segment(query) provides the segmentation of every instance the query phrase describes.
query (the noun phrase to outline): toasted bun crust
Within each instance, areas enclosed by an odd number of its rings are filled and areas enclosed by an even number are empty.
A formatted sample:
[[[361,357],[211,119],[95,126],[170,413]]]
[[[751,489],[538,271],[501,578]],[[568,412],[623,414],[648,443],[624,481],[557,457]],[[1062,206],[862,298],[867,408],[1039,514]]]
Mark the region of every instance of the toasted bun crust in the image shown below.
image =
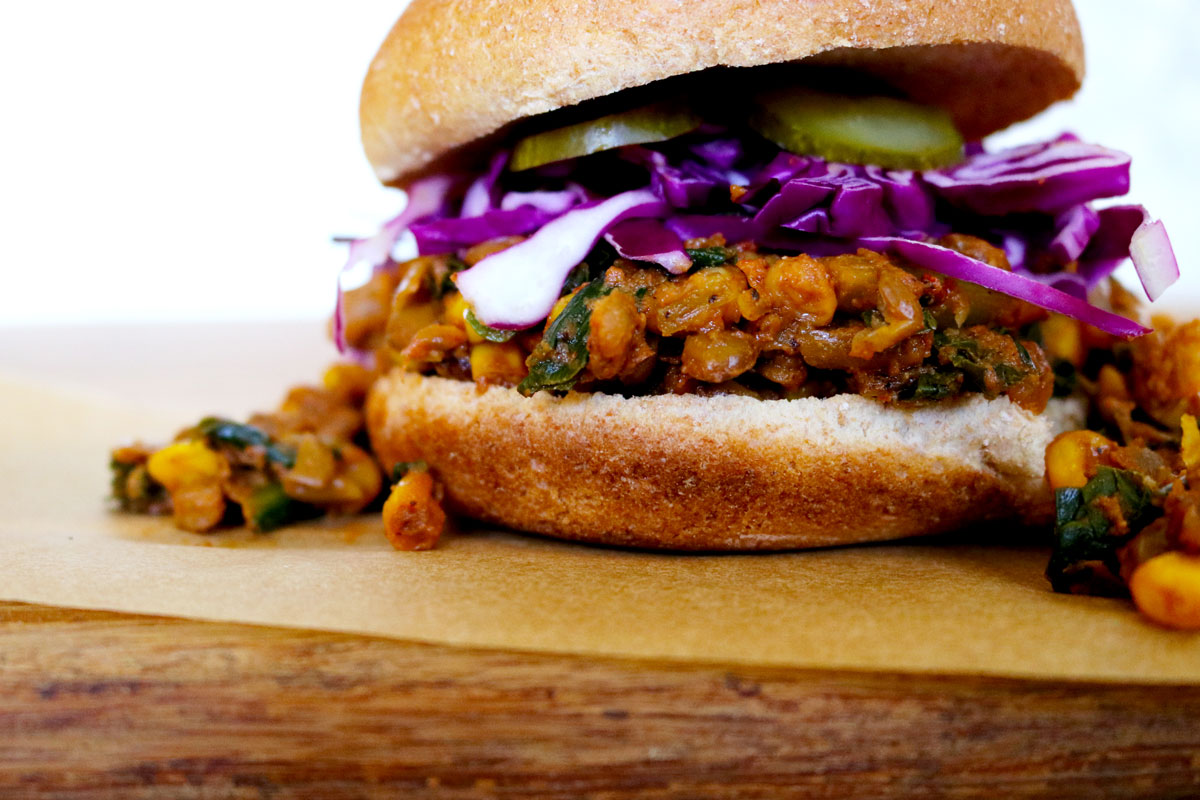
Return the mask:
[[[470,383],[395,371],[377,383],[367,403],[368,426],[374,449],[389,469],[397,461],[425,460],[445,487],[449,508],[468,516],[520,530],[595,543],[684,550],[765,550],[836,545],[943,532],[984,520],[1046,521],[1053,507],[1043,479],[1044,450],[1055,434],[1083,422],[1079,405],[1055,400],[1046,414],[1034,417],[1003,398],[990,401],[978,396],[959,403],[901,411],[851,394],[823,400],[765,401],[737,396],[670,395],[630,398],[599,394],[537,395],[527,399],[511,389],[491,388],[479,393]]]
[[[493,133],[518,120],[652,82],[715,67],[749,67],[803,60],[862,69],[881,77],[915,99],[947,108],[968,138],[980,137],[1027,117],[1076,91],[1085,72],[1080,31],[1070,0],[650,0],[597,0],[593,2],[553,3],[540,0],[413,0],[381,46],[364,81],[360,113],[365,151],[381,182],[399,185],[439,164],[448,152]]]

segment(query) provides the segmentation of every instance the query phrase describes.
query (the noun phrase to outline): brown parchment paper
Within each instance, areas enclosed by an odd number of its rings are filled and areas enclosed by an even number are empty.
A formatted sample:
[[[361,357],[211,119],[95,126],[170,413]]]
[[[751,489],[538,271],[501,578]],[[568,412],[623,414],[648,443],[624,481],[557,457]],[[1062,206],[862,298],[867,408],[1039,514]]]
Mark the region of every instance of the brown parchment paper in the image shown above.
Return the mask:
[[[274,405],[287,381],[314,379],[331,353],[320,344],[320,324],[0,331],[0,599],[364,633],[437,643],[536,651],[765,664],[794,667],[980,674],[1155,683],[1200,681],[1200,635],[1165,631],[1145,623],[1123,601],[1054,595],[1042,577],[1047,551],[1036,546],[894,545],[768,555],[672,555],[587,547],[494,531],[460,530],[429,553],[397,553],[388,546],[373,515],[258,536],[236,533],[204,537],[174,531],[166,521],[113,515],[105,511],[107,448],[136,437],[164,438],[205,411],[243,412]]]

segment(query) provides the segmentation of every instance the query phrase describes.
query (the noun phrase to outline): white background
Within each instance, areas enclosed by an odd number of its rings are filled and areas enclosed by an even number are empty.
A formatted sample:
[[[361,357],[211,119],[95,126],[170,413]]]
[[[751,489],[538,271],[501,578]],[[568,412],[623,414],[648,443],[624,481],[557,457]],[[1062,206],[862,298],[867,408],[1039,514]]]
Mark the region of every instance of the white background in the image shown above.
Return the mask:
[[[368,233],[400,207],[400,194],[377,186],[358,142],[357,97],[366,64],[403,5],[402,0],[313,3],[214,0],[203,4],[117,0],[102,3],[61,0],[0,3],[0,304],[0,325],[108,321],[317,318],[328,313],[341,252],[331,235]],[[1194,47],[1200,30],[1200,2],[1189,0],[1078,0],[1088,51],[1089,78],[1077,99],[1001,136],[1004,141],[1028,140],[1068,130],[1134,155],[1133,199],[1167,222],[1185,278],[1164,298],[1166,306],[1200,308],[1200,234],[1195,223],[1200,187],[1200,72]]]

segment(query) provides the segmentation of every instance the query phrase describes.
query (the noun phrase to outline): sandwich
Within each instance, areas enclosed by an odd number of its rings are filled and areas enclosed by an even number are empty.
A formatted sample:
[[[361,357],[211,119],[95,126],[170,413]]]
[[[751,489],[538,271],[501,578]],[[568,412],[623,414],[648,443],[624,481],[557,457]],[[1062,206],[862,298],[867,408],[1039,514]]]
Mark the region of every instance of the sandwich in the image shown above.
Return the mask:
[[[373,259],[371,280],[342,294],[336,331],[344,348],[370,355],[384,373],[371,391],[366,415],[373,449],[384,465],[421,461],[437,478],[453,512],[520,530],[605,544],[690,550],[755,550],[833,545],[941,532],[988,520],[1047,521],[1052,511],[1042,455],[1055,434],[1082,425],[1082,412],[1054,368],[1085,325],[1099,348],[1146,332],[1128,295],[1108,292],[1105,277],[1131,253],[1152,298],[1177,274],[1164,229],[1138,206],[1092,207],[1129,189],[1129,157],[1070,136],[995,153],[982,149],[979,139],[1074,93],[1084,72],[1079,31],[1070,2],[900,3],[741,4],[608,2],[561,9],[541,3],[449,5],[415,0],[394,27],[370,66],[360,103],[364,146],[381,181],[410,191],[407,209],[352,254],[352,270]],[[417,259],[392,258],[393,246],[415,239]]]
[[[1164,480],[1183,486],[1200,396],[1188,358],[1200,329],[1163,323],[1154,335],[1138,298],[1110,278],[1116,266],[1131,259],[1151,301],[1179,276],[1166,229],[1141,206],[1112,203],[1129,189],[1129,156],[1068,134],[1006,150],[988,149],[983,138],[1074,94],[1084,76],[1080,30],[1069,0],[814,2],[603,2],[587,4],[413,0],[370,64],[362,91],[361,120],[365,152],[381,182],[407,191],[406,206],[374,236],[351,240],[330,328],[347,361],[329,370],[322,386],[293,389],[279,410],[242,424],[214,417],[186,430],[167,448],[128,447],[114,452],[114,495],[126,510],[172,513],[181,527],[201,531],[238,520],[260,531],[319,514],[381,509],[389,538],[399,550],[433,547],[450,513],[522,531],[600,544],[689,551],[767,550],[839,545],[938,533],[990,522],[1124,529],[1101,549],[1057,551],[1056,588],[1077,589],[1133,540],[1115,489],[1086,492],[1091,480],[1138,472],[1146,497],[1138,523],[1163,517]],[[1079,438],[1088,421],[1121,440]]]

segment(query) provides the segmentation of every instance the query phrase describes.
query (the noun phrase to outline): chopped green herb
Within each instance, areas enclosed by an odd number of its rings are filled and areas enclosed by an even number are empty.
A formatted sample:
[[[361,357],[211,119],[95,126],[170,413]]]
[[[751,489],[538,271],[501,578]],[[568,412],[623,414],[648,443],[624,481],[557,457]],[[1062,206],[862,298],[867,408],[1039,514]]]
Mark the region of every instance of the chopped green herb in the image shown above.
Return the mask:
[[[1084,488],[1082,492],[1084,502],[1089,503],[1102,496],[1116,496],[1119,500],[1122,512],[1132,528],[1141,528],[1149,520],[1145,518],[1148,513],[1155,510],[1152,494],[1138,481],[1132,472],[1102,466]]]
[[[1012,386],[1018,383],[1025,377],[1026,373],[1007,364],[1000,363],[995,365],[995,372],[1005,386]]]
[[[529,374],[517,387],[523,395],[530,395],[540,390],[566,391],[574,385],[577,375],[587,366],[588,356],[587,343],[590,330],[591,305],[612,290],[598,279],[583,286],[567,303],[563,310],[550,324],[528,360]]]
[[[643,312],[646,310],[645,303],[645,298],[653,292],[654,287],[647,286],[643,286],[636,289],[633,294],[638,310]]]
[[[939,357],[944,354],[950,365],[962,371],[971,380],[972,387],[983,387],[987,369],[979,343],[973,339],[944,337],[946,343],[940,347]]]
[[[126,463],[112,459],[109,466],[112,472],[111,487],[112,497],[120,510],[136,513],[149,513],[154,506],[165,499],[165,489],[151,478],[144,463]]]
[[[563,285],[560,296],[569,294],[579,287],[600,276],[616,261],[618,256],[614,248],[602,239],[592,249],[584,260],[574,267],[568,275]]]
[[[503,330],[490,327],[479,321],[471,309],[467,309],[465,316],[465,320],[474,332],[485,340],[490,342],[501,343],[511,340],[515,335],[517,331],[509,330]]]
[[[1056,503],[1056,525],[1062,525],[1075,520],[1084,503],[1082,490],[1078,488],[1063,488],[1056,491],[1055,499]]]
[[[914,399],[923,400],[940,400],[956,394],[960,391],[962,383],[962,375],[956,371],[948,371],[923,374],[919,376],[913,396]]]
[[[925,333],[937,330],[937,321],[933,314],[927,309],[922,309],[923,316],[924,328],[918,333]]]
[[[952,347],[969,351],[978,354],[979,346],[976,340],[960,335],[960,331],[936,331],[934,338],[934,343],[937,348]]]
[[[276,481],[264,485],[254,491],[246,502],[242,503],[242,511],[247,525],[257,532],[270,532],[302,517],[306,505],[293,499],[286,494],[281,484]]]
[[[689,248],[685,251],[695,267],[708,267],[719,266],[726,263],[733,258],[736,253],[734,249],[726,247],[710,247],[708,248]]]
[[[560,296],[565,296],[580,286],[588,282],[590,269],[589,264],[585,261],[572,268],[564,282]]]
[[[1153,501],[1153,495],[1128,471],[1102,466],[1083,488],[1063,488],[1055,492],[1056,507],[1055,546],[1046,573],[1055,591],[1062,592],[1120,595],[1126,592],[1120,576],[1120,561],[1118,551],[1134,534],[1117,535],[1112,532],[1113,521],[1097,501],[1101,498],[1115,497],[1130,531],[1136,532],[1161,513]]]
[[[989,373],[993,373],[1005,387],[1013,386],[1025,378],[1028,373],[998,359],[994,353],[984,348],[977,340],[952,332],[935,331],[934,342],[938,349],[939,359],[962,372],[967,378],[969,389],[987,392]],[[1033,368],[1032,358],[1025,347],[1014,339],[1022,361]]]
[[[1028,350],[1016,336],[1012,336],[1014,342],[1020,356],[1022,362],[1027,368],[1031,370],[1035,368],[1034,362]]]
[[[465,270],[468,265],[456,256],[450,256],[446,262],[445,272],[436,272],[432,274],[431,293],[434,299],[440,299],[446,294],[457,290],[453,276],[458,272]]]
[[[254,426],[238,423],[223,418],[209,417],[202,420],[195,429],[212,444],[228,445],[242,451],[248,447],[264,447],[267,459],[289,469],[295,465],[296,454],[292,449],[273,440],[262,430]]]

